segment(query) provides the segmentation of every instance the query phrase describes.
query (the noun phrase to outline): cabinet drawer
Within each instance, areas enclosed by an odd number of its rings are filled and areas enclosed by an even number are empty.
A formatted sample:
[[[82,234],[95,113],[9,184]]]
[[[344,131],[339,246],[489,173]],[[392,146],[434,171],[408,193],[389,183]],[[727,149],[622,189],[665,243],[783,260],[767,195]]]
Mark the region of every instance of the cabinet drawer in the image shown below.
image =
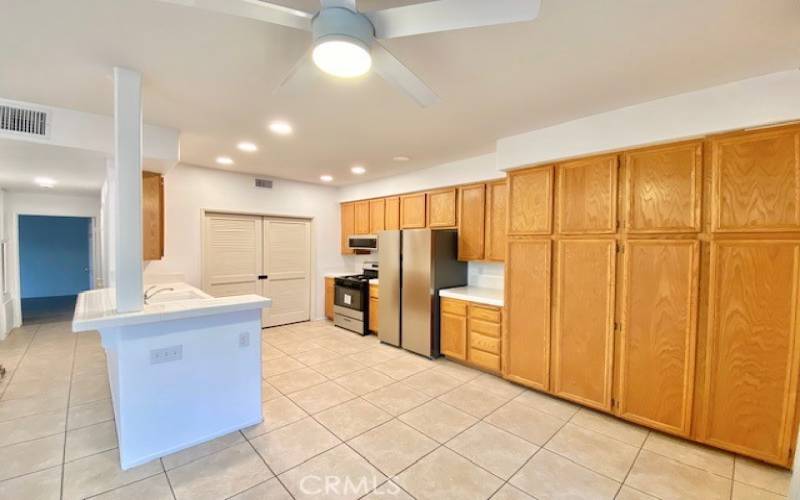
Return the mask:
[[[471,304],[470,309],[470,318],[482,320],[490,322],[499,323],[502,321],[502,316],[501,309],[488,306],[486,306]]]
[[[481,320],[477,320],[471,317],[469,323],[470,332],[476,332],[485,335],[498,338],[501,336],[501,325],[497,323],[494,323]]]
[[[375,299],[379,298],[379,286],[377,285],[370,285],[369,290],[369,297],[371,298],[375,298]]]
[[[495,372],[499,372],[501,368],[500,363],[500,356],[495,354],[488,353],[478,350],[470,349],[469,354],[469,361],[479,367]]]
[[[488,336],[472,331],[469,334],[471,348],[478,349],[485,352],[500,355],[500,344],[501,340],[498,338]]]
[[[453,299],[443,298],[441,301],[441,312],[446,313],[463,316],[467,316],[467,303],[463,301]]]

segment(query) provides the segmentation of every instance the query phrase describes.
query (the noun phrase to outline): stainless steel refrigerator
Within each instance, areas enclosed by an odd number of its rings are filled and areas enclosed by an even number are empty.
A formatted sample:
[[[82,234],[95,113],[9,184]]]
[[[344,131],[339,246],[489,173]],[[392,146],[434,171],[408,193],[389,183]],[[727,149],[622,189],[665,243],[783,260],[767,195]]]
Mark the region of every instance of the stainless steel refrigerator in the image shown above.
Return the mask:
[[[381,342],[400,347],[427,357],[439,357],[439,302],[438,291],[443,288],[467,285],[467,263],[457,261],[457,232],[453,230],[414,229],[398,231],[385,231],[378,234],[379,273],[380,287],[378,336]]]

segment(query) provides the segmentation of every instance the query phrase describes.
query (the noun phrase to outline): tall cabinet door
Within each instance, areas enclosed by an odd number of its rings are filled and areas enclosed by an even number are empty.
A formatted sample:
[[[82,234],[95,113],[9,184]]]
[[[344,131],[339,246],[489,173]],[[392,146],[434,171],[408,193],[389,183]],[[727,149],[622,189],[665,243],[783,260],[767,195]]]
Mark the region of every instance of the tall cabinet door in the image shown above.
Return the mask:
[[[794,231],[800,229],[800,127],[786,128],[737,134],[712,140],[712,229],[716,232],[761,232]]]
[[[556,395],[596,408],[609,411],[611,407],[614,326],[614,310],[616,241],[609,239],[561,240],[556,242],[558,248],[556,267],[554,311],[554,329],[552,341],[553,391]]]
[[[458,202],[459,206],[458,215],[458,259],[462,261],[479,260],[484,259],[485,227],[485,198],[486,186],[482,184],[459,187]]]
[[[790,444],[793,438],[796,406],[798,370],[800,366],[798,339],[798,283],[800,267],[800,241],[756,241],[732,240],[712,242],[711,253],[709,323],[707,334],[703,415],[698,436],[707,443],[775,463],[788,464]]]
[[[506,314],[503,345],[503,375],[510,380],[545,391],[549,388],[550,362],[551,239],[513,239],[508,242],[505,281],[505,296]]]
[[[699,242],[695,240],[631,240],[625,243],[622,294],[622,317],[619,347],[619,416],[667,432],[685,436],[689,435],[692,411],[696,337],[697,279],[699,271]]]
[[[263,287],[262,295],[272,299],[271,307],[263,309],[262,324],[266,327],[310,320],[310,222],[306,220],[276,219],[263,219],[263,274],[267,278],[260,280]]]
[[[508,204],[507,187],[507,183],[504,181],[487,184],[486,189],[486,219],[485,256],[486,260],[497,261],[504,261],[506,249],[506,220]]]

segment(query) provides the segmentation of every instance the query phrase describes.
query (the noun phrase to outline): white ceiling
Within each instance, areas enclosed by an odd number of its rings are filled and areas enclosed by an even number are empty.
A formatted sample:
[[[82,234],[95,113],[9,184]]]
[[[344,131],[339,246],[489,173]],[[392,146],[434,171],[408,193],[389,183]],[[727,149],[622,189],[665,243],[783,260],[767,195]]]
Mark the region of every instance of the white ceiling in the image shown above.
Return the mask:
[[[87,193],[95,194],[99,192],[105,179],[106,161],[105,155],[96,152],[17,140],[0,138],[0,186],[6,189],[18,191],[50,192],[48,188],[40,187],[33,182],[36,177],[47,177],[55,179],[59,182],[52,190],[64,193],[82,194]]]
[[[149,0],[0,0],[3,27],[0,31],[0,96],[106,114],[112,114],[111,66],[122,65],[138,69],[144,73],[144,113],[146,122],[181,129],[182,162],[214,167],[217,155],[232,155],[238,171],[316,182],[321,173],[333,174],[338,185],[373,179],[492,151],[498,138],[652,99],[800,66],[800,0],[543,0],[540,18],[532,22],[388,40],[385,45],[434,89],[443,100],[437,106],[424,110],[373,74],[359,81],[336,81],[307,66],[283,90],[272,92],[309,45],[309,34],[287,28]],[[266,132],[266,124],[277,117],[289,120],[297,130],[291,137],[276,137]],[[364,10],[417,2],[397,0],[361,0],[358,7]],[[241,140],[255,141],[261,148],[257,154],[240,153],[234,146]],[[282,0],[285,5],[311,11],[319,4],[312,0]],[[358,178],[348,173],[354,163],[367,165],[368,175]],[[391,161],[394,155],[409,155],[413,161],[401,164]]]

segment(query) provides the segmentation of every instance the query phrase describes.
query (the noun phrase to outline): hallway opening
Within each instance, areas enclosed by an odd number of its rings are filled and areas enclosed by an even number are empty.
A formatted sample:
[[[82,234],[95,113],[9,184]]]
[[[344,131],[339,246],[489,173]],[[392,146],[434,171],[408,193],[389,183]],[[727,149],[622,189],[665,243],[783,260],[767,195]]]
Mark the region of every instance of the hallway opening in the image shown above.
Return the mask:
[[[45,321],[66,320],[71,319],[78,294],[92,287],[92,219],[87,217],[19,215],[19,258],[21,307],[23,323],[37,323]]]

